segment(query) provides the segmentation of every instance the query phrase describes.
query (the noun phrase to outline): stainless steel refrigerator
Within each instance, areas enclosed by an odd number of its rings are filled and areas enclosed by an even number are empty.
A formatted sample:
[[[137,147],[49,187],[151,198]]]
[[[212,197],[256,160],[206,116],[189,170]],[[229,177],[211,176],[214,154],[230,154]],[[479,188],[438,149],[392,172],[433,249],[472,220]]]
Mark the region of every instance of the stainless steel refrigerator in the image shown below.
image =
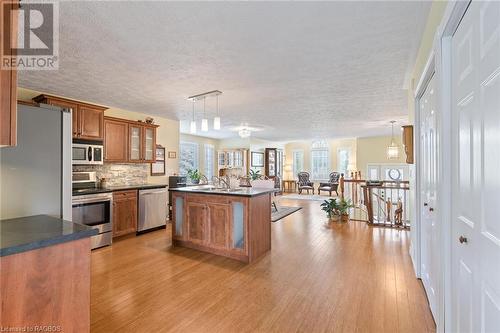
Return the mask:
[[[40,107],[29,106],[18,104],[17,139],[17,147],[0,147],[0,219],[43,214],[59,217],[71,221],[72,203],[72,185],[71,180],[72,164],[71,151],[72,139],[72,118],[69,110],[42,104]]]

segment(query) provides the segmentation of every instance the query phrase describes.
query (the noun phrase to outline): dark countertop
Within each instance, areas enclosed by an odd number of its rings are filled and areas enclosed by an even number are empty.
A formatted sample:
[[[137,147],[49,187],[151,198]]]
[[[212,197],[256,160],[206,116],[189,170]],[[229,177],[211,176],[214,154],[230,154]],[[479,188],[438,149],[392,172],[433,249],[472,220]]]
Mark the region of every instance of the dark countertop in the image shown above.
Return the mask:
[[[77,240],[98,234],[98,230],[90,227],[46,215],[37,215],[11,219],[0,220],[0,257],[37,249]]]
[[[89,194],[104,193],[108,193],[116,191],[127,190],[138,190],[147,189],[162,188],[169,187],[165,184],[141,184],[139,185],[128,185],[112,186],[108,186],[105,188],[96,188],[81,190],[83,191],[73,190],[72,196],[76,196]]]
[[[193,193],[209,194],[214,195],[222,195],[241,196],[252,197],[264,194],[276,192],[277,189],[266,188],[262,188],[242,187],[236,189],[236,191],[228,191],[212,190],[208,190],[206,186],[200,185],[202,186],[194,186],[175,188],[171,188],[170,191]]]

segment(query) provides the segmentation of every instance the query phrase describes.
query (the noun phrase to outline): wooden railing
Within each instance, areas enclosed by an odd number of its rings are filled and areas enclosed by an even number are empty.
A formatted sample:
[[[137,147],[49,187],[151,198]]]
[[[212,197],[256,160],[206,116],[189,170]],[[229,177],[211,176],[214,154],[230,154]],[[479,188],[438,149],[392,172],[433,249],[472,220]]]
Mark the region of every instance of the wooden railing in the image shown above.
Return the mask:
[[[361,179],[361,172],[351,173],[351,178],[346,178],[342,175],[339,182],[339,193],[340,197],[351,201],[354,206],[350,213],[350,218],[353,220],[364,221],[374,225],[379,225],[395,227],[409,227],[409,181],[384,181],[379,185],[375,186],[366,184],[366,180]]]

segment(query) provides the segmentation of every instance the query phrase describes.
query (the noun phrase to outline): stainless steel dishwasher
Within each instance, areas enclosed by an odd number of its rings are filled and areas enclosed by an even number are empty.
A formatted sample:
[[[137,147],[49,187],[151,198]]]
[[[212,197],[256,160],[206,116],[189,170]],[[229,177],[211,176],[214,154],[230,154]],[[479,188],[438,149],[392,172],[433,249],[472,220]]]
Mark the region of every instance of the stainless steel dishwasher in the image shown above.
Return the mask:
[[[139,190],[139,209],[138,228],[138,232],[142,232],[153,229],[165,226],[167,218],[168,190],[165,188],[157,188],[153,189]]]

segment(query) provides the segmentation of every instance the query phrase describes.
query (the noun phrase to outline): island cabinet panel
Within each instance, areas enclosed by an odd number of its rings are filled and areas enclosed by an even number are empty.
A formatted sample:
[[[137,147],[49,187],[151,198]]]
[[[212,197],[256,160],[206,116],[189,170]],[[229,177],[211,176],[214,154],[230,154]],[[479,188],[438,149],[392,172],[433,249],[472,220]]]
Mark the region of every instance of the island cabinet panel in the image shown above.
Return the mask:
[[[69,242],[6,256],[0,258],[1,275],[0,292],[1,303],[0,316],[0,324],[2,328],[44,327],[53,332],[90,332],[90,238],[86,238]]]
[[[228,257],[245,262],[251,262],[261,256],[270,249],[271,203],[271,198],[269,194],[265,194],[249,197],[221,194],[205,194],[174,191],[172,196],[173,204],[173,214],[172,233],[174,246],[183,246]]]
[[[104,118],[104,160],[107,162],[128,162],[128,124],[124,122],[117,121]]]
[[[137,230],[137,190],[132,190],[130,191],[119,191],[113,192],[113,237],[117,237],[136,232]]]
[[[187,218],[188,238],[191,242],[196,243],[202,244],[206,243],[207,237],[207,231],[206,233],[207,225],[207,208],[205,204],[194,202],[190,202],[188,201],[186,205],[187,207]]]
[[[230,249],[230,235],[231,213],[231,205],[227,204],[217,204],[209,203],[207,205],[209,213],[208,216],[209,216],[208,223],[209,245],[223,249]]]

